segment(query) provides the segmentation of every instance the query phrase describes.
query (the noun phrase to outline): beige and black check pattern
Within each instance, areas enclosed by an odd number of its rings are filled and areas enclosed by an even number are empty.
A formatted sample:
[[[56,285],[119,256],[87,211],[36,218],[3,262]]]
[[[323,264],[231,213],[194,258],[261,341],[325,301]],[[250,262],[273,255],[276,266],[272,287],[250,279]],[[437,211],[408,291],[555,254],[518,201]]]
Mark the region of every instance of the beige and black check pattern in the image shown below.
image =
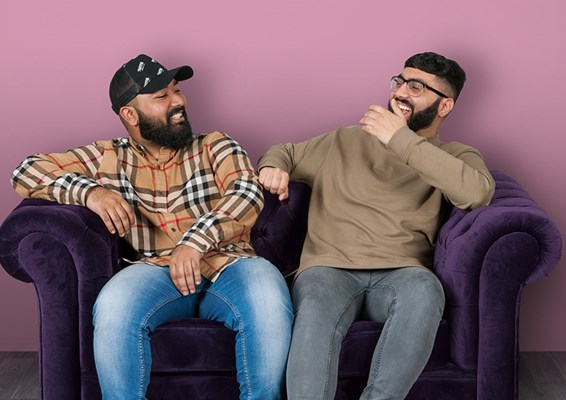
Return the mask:
[[[263,206],[263,194],[252,165],[246,153],[238,143],[223,133],[214,132],[196,138],[189,148],[177,151],[162,149],[157,161],[145,153],[143,147],[126,138],[101,141],[62,153],[33,155],[24,160],[12,174],[12,183],[16,191],[24,197],[41,198],[65,204],[85,205],[88,190],[100,185],[119,194],[133,206],[136,222],[126,238],[140,254],[143,261],[163,266],[168,265],[171,253],[177,245],[188,245],[205,254],[201,265],[202,275],[213,281],[224,268],[238,259],[256,255],[250,244],[250,230]]]

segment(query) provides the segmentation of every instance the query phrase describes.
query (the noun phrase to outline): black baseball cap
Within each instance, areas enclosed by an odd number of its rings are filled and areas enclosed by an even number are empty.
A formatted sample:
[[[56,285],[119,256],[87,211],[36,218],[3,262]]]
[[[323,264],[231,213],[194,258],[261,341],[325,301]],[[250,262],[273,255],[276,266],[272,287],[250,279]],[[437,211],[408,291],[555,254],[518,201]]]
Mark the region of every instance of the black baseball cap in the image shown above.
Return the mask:
[[[174,79],[180,81],[188,79],[193,76],[193,69],[187,65],[168,70],[162,65],[154,59],[145,54],[141,54],[129,61],[120,68],[114,75],[110,84],[110,97],[112,108],[117,115],[121,107],[125,105],[139,94],[153,93],[164,88]]]

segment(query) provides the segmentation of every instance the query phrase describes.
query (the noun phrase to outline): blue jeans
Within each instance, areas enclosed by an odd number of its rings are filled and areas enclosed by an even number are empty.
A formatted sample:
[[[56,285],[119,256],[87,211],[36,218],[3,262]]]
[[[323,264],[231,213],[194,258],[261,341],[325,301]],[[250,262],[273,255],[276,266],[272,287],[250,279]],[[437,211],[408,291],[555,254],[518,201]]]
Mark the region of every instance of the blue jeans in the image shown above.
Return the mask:
[[[193,295],[182,296],[172,282],[168,268],[137,264],[128,267],[116,274],[102,289],[97,299],[93,310],[95,363],[104,400],[145,399],[150,376],[151,364],[150,334],[158,326],[168,321],[190,317],[197,317],[221,322],[228,328],[237,332],[235,346],[237,377],[240,388],[240,399],[280,399],[282,395],[287,357],[290,342],[293,314],[288,288],[280,272],[269,262],[261,258],[244,258],[226,268],[213,284],[204,278]]]
[[[296,279],[291,293],[295,310],[295,321],[287,370],[287,388],[289,400],[311,400],[334,399],[336,390],[340,349],[342,341],[352,323],[356,320],[370,320],[385,323],[375,349],[367,349],[373,352],[369,378],[361,398],[367,400],[403,400],[429,359],[438,327],[444,308],[444,294],[441,284],[433,273],[427,269],[415,267],[381,270],[351,270],[323,267],[313,267],[304,271]]]

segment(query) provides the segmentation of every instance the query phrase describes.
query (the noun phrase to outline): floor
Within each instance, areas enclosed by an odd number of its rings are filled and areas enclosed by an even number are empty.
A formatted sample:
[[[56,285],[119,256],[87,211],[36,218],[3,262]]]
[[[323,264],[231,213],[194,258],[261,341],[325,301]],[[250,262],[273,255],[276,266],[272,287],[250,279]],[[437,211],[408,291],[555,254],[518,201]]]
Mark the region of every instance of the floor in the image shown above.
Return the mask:
[[[14,399],[23,400],[39,400],[38,379],[38,352],[0,352],[0,400],[10,400]]]
[[[552,400],[566,400],[566,352],[522,352],[520,361],[519,400],[537,400],[541,399]],[[39,400],[38,381],[38,354],[34,352],[0,352],[0,400]]]

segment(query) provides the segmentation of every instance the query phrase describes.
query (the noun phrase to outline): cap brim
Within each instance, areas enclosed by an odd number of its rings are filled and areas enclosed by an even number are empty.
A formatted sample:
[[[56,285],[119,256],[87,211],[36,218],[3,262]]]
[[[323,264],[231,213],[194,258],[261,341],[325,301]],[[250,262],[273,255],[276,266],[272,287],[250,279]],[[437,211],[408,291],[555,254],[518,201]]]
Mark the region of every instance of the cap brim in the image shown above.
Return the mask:
[[[156,78],[155,78],[145,87],[140,89],[139,94],[153,93],[164,88],[174,79],[180,81],[187,80],[193,76],[193,69],[189,66],[184,66],[176,68],[164,72]]]

